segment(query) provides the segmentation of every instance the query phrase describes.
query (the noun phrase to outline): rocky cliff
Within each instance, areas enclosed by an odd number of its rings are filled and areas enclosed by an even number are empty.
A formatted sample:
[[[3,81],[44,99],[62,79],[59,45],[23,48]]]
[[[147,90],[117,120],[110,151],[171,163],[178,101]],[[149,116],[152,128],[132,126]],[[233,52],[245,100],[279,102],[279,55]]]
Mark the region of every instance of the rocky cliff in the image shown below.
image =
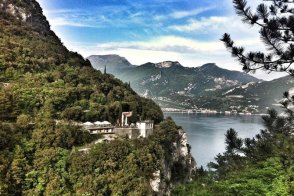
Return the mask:
[[[196,163],[190,152],[190,146],[187,139],[187,133],[183,129],[179,129],[177,133],[181,136],[178,141],[173,143],[174,148],[173,149],[171,160],[162,160],[161,165],[162,169],[157,171],[153,174],[154,178],[150,182],[151,188],[152,186],[153,191],[157,193],[157,195],[170,195],[171,191],[174,187],[180,183],[185,183],[191,181],[196,172]]]

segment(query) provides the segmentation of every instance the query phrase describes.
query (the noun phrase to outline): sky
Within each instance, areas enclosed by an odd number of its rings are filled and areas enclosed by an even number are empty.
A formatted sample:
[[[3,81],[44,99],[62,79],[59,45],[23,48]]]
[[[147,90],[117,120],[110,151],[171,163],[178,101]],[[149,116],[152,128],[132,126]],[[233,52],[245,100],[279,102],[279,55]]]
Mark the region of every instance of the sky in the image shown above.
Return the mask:
[[[242,23],[240,18],[235,14],[231,0],[37,0],[40,4],[52,28],[62,41],[70,50],[80,52],[85,58],[91,55],[113,54],[117,54],[126,58],[134,65],[140,65],[147,62],[178,61],[184,66],[189,67],[195,67],[200,66],[206,63],[215,63],[222,68],[241,71],[242,67],[237,61],[233,59],[220,40],[224,33],[229,33],[236,43],[245,47],[248,51],[265,50],[264,46],[259,37],[258,29]],[[282,76],[274,73],[268,74],[261,72],[257,72],[253,76],[266,80]],[[259,2],[255,0],[248,0],[249,5],[254,6]]]

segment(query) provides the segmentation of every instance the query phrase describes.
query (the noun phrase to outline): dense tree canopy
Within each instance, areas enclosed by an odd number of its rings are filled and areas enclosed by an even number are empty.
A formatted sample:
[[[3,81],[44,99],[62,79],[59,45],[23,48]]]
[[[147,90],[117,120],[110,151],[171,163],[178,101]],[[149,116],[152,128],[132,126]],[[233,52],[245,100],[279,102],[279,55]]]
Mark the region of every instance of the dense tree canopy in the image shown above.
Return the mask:
[[[117,140],[109,143],[93,144],[100,136],[91,135],[77,124],[77,122],[104,120],[116,124],[122,112],[130,111],[134,114],[129,121],[134,122],[140,120],[154,120],[156,124],[163,123],[163,114],[159,107],[153,101],[141,98],[131,89],[129,85],[118,80],[112,76],[93,69],[88,61],[84,60],[81,55],[67,50],[56,35],[51,31],[39,5],[35,0],[0,0],[0,164],[0,195],[95,195],[99,194],[108,195],[146,195],[151,194],[150,181],[155,170],[161,169],[160,165],[167,156],[166,151],[170,151],[178,136],[177,127],[171,120],[165,121],[163,125],[159,125],[160,129],[156,129],[156,133],[151,139],[125,140]],[[87,145],[94,145],[88,153],[80,152],[79,149]],[[163,140],[161,136],[166,134],[170,135]]]

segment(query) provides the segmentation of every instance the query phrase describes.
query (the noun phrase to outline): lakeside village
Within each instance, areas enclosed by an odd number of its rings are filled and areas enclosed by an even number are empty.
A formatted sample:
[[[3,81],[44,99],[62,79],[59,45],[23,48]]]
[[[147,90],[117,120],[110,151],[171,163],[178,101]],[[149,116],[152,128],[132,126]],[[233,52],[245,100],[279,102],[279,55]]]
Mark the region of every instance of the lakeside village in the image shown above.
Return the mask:
[[[120,123],[117,125],[113,125],[109,122],[107,121],[99,122],[101,121],[92,122],[88,122],[80,123],[79,125],[81,126],[91,134],[95,135],[99,134],[103,137],[94,142],[94,144],[105,142],[107,142],[120,138],[125,138],[134,139],[142,137],[140,138],[145,138],[153,134],[154,124],[153,120],[148,120],[136,122],[136,124],[132,123],[130,124],[128,119],[132,116],[132,112],[123,112],[122,114]],[[87,147],[85,147],[78,150],[87,152],[91,148]]]
[[[251,104],[252,105],[241,106],[243,105],[233,105],[228,107],[228,108],[220,110],[211,109],[202,107],[199,107],[195,105],[192,106],[186,102],[182,102],[178,104],[180,106],[176,107],[168,107],[171,105],[167,104],[160,104],[163,103],[172,103],[172,102],[169,98],[163,97],[153,97],[152,99],[157,101],[161,107],[162,111],[168,113],[178,113],[199,114],[209,114],[213,115],[217,114],[228,115],[264,115],[266,114],[260,112],[260,106]],[[264,108],[267,109],[269,108]]]
[[[266,114],[258,113],[252,113],[247,110],[247,109],[241,111],[243,112],[238,112],[238,108],[235,106],[233,106],[230,111],[221,111],[213,110],[205,108],[193,109],[186,109],[168,108],[162,108],[163,113],[164,112],[173,113],[180,113],[197,114],[216,114],[233,115],[264,115]],[[258,106],[254,106],[257,108],[258,108]],[[234,108],[235,107],[237,108]]]

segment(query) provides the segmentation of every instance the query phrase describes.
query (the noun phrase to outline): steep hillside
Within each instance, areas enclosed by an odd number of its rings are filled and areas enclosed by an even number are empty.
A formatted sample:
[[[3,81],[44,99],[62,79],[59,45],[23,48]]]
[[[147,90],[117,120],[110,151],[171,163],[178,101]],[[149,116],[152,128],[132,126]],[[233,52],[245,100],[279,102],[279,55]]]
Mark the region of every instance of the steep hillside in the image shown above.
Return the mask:
[[[246,98],[247,102],[249,102],[253,105],[257,105],[263,108],[278,106],[277,109],[279,108],[279,102],[281,101],[283,93],[294,87],[294,81],[293,77],[289,76],[285,77],[284,77],[270,81],[259,82],[257,83],[250,83],[246,85],[236,87],[225,92],[222,92],[222,94],[228,97],[233,97],[239,95],[241,95]]]
[[[62,64],[67,64],[71,66],[90,66],[89,62],[84,61],[82,57],[77,53],[69,52],[62,44],[60,40],[50,28],[49,24],[45,17],[43,16],[42,11],[38,3],[32,0],[0,0],[0,7],[1,11],[0,16],[1,24],[0,33],[1,31],[0,41],[0,57],[1,69],[8,69],[12,71],[16,68],[18,72],[34,72],[42,70],[49,69]]]
[[[164,183],[163,194],[169,191],[173,183],[183,182],[190,178],[192,165],[192,157],[188,152],[182,156],[178,151],[184,148],[188,151],[188,145],[182,146],[180,129],[170,120],[163,121],[163,115],[159,107],[151,100],[139,97],[128,85],[108,74],[104,74],[92,68],[89,61],[83,59],[81,55],[69,51],[62,44],[60,40],[50,29],[50,25],[42,13],[42,9],[35,0],[0,0],[0,138],[0,195],[127,195],[149,195],[155,193],[151,183],[155,172],[161,172],[159,187]],[[153,119],[157,125],[151,138],[134,140],[122,139],[116,140],[109,143],[95,144],[100,135],[93,135],[78,125],[78,122],[93,121],[110,121],[114,126],[124,111],[132,111],[133,115],[130,119],[131,123],[135,121]],[[176,172],[175,167],[186,171],[184,176],[177,179],[167,175]],[[91,144],[91,149],[88,154],[77,150]],[[171,156],[178,153],[177,159]]]
[[[62,44],[60,40],[50,28],[50,25],[42,13],[42,9],[36,1],[31,0],[20,1],[16,0],[1,1],[0,6],[2,10],[1,15],[1,23],[0,51],[1,53],[0,64],[2,71],[0,75],[0,82],[9,83],[9,89],[1,89],[6,92],[4,97],[9,97],[13,90],[14,100],[9,100],[11,103],[9,115],[4,115],[13,118],[22,113],[36,113],[45,107],[51,107],[53,114],[51,115],[58,117],[67,116],[61,112],[66,112],[71,108],[76,108],[75,112],[79,112],[82,114],[75,116],[76,120],[89,120],[95,116],[106,116],[106,118],[114,123],[119,115],[119,111],[126,110],[132,110],[137,111],[138,116],[134,117],[136,119],[143,115],[142,111],[148,112],[148,109],[142,109],[144,100],[140,98],[126,85],[110,76],[101,74],[101,72],[93,70],[89,61],[84,60],[79,54],[68,51]],[[18,102],[27,101],[23,94],[25,90],[30,97],[29,103],[16,105],[11,102]],[[161,115],[160,109],[154,104],[154,113]],[[114,116],[108,115],[114,110]],[[46,88],[51,93],[44,92]],[[90,103],[95,101],[95,105]],[[81,111],[91,111],[84,113]],[[163,119],[160,116],[158,120]],[[83,104],[79,104],[82,100]]]
[[[199,67],[197,67],[198,71],[205,75],[208,75],[213,76],[216,78],[220,78],[224,77],[229,79],[232,80],[236,80],[242,82],[240,83],[257,82],[261,80],[242,72],[236,71],[230,71],[219,67],[215,64],[213,63],[209,63]]]

